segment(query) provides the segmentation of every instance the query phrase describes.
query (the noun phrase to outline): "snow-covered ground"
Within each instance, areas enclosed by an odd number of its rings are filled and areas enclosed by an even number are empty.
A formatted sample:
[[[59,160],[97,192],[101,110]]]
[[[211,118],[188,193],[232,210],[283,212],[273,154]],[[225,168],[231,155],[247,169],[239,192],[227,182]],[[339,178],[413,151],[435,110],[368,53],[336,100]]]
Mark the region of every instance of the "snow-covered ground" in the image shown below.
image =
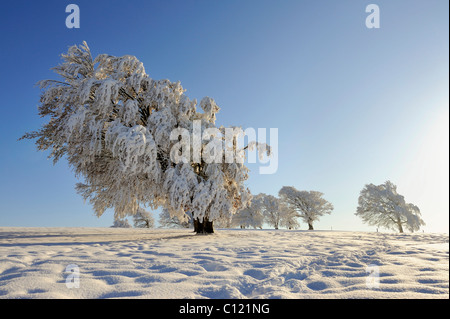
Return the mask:
[[[0,229],[0,298],[449,298],[449,243],[447,234],[398,234],[330,231],[247,230],[218,230],[212,235],[196,235],[189,230],[86,228],[4,228]],[[68,288],[77,281],[65,281],[77,274],[66,270],[67,265],[77,265],[79,272],[79,288]]]

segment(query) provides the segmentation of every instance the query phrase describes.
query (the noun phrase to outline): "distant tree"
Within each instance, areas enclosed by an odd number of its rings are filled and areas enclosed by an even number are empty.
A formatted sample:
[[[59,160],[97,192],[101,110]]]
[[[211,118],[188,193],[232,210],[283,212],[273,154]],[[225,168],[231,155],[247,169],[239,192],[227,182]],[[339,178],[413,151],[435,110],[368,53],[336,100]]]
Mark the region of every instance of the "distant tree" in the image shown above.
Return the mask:
[[[257,195],[252,198],[250,207],[245,208],[233,215],[232,222],[232,226],[238,226],[241,228],[253,227],[254,229],[258,228],[261,229],[263,225],[264,221],[264,216],[262,210],[262,195]]]
[[[278,230],[281,227],[285,227],[289,229],[295,229],[299,227],[298,219],[299,214],[294,210],[278,198],[272,195],[261,193],[252,198],[251,206],[239,213],[236,217],[244,227],[250,226],[262,228],[264,222]]]
[[[300,216],[297,211],[296,211],[289,206],[284,203],[279,199],[280,203],[279,208],[281,217],[280,222],[280,226],[284,227],[290,230],[293,229],[298,229],[300,226],[300,222],[299,224],[298,219]]]
[[[356,215],[361,218],[363,222],[372,226],[383,227],[388,229],[397,230],[402,234],[405,228],[411,232],[418,231],[425,223],[421,218],[421,214],[418,207],[410,203],[406,203],[404,197],[397,193],[397,187],[391,181],[387,181],[382,185],[367,184],[360,193]]]
[[[193,227],[193,223],[192,218],[189,212],[184,215],[182,220],[180,220],[178,216],[171,216],[168,210],[166,209],[162,209],[161,213],[159,215],[159,219],[158,221],[160,225],[160,227],[167,228],[188,228]]]
[[[153,228],[154,226],[154,219],[151,213],[143,209],[144,208],[139,207],[137,210],[136,214],[134,215],[133,216],[134,227],[139,228]]]
[[[289,207],[297,212],[299,216],[304,222],[308,224],[308,229],[313,231],[313,223],[318,220],[322,216],[326,214],[330,214],[334,208],[332,204],[327,201],[322,197],[324,194],[320,192],[316,191],[300,191],[295,188],[291,186],[284,186],[279,192],[280,199]]]
[[[264,217],[265,222],[270,225],[274,227],[275,229],[279,229],[282,218],[282,211],[280,208],[280,202],[278,198],[272,195],[268,195],[261,192],[261,206]]]
[[[128,221],[129,220],[125,219],[115,218],[113,225],[110,227],[115,228],[131,228],[131,226]]]

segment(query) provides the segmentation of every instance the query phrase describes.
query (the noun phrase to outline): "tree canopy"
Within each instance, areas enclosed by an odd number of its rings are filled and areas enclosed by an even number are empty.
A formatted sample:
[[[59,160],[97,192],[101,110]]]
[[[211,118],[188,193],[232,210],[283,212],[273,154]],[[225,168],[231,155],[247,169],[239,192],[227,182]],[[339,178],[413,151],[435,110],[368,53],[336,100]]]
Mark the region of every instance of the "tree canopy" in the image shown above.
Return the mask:
[[[330,214],[334,209],[333,205],[323,198],[323,193],[316,191],[298,191],[295,187],[291,186],[283,186],[279,192],[279,195],[282,201],[286,203],[290,208],[298,212],[299,216],[304,222],[308,224],[309,230],[313,230],[313,223],[318,220],[322,216],[326,214]]]
[[[405,228],[411,232],[419,230],[426,223],[422,220],[420,211],[418,207],[410,203],[406,203],[404,197],[397,193],[397,186],[390,181],[386,181],[385,183],[380,185],[368,184],[364,187],[360,193],[356,215],[361,218],[363,222],[373,226],[383,227],[388,229],[397,230],[402,234]]]

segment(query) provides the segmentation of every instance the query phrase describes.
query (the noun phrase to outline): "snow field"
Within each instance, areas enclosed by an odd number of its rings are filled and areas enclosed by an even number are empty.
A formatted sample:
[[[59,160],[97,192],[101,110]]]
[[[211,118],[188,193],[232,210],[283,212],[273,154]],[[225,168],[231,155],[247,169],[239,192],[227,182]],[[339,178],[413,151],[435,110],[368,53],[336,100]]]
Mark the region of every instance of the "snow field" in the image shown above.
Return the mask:
[[[447,234],[397,234],[329,231],[246,230],[218,230],[212,235],[195,235],[191,230],[80,228],[7,228],[0,228],[0,298],[226,298],[449,298],[449,247]],[[65,279],[72,273],[66,272],[66,267],[71,264],[78,265],[80,274],[79,288],[67,288]],[[368,265],[377,269],[379,285],[368,287]]]

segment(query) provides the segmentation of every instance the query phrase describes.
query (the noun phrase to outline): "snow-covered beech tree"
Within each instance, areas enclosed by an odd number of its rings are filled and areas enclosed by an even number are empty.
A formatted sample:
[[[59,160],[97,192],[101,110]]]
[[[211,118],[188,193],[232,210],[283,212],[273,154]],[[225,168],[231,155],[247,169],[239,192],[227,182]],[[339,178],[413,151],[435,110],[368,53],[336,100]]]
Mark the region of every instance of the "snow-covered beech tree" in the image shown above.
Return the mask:
[[[281,200],[281,199],[271,195],[264,195],[262,204],[265,220],[269,225],[273,225],[276,230],[280,227],[284,227],[288,229],[296,229],[300,227],[300,225],[297,219],[300,215],[293,209]]]
[[[137,210],[136,214],[133,215],[133,221],[134,227],[139,228],[153,228],[154,226],[154,219],[151,213],[140,207]]]
[[[276,230],[280,227],[284,227],[288,229],[295,229],[300,227],[297,219],[299,215],[296,211],[289,207],[278,198],[272,195],[261,193],[252,198],[251,205],[235,214],[233,217],[233,226],[239,226],[242,228],[250,227],[257,228],[262,228],[264,223],[273,226]]]
[[[412,232],[419,230],[425,223],[421,218],[421,214],[418,207],[410,203],[406,203],[404,197],[397,193],[397,187],[391,181],[387,181],[382,185],[367,184],[360,193],[356,215],[360,217],[364,223],[374,226],[382,227],[393,230],[397,230],[402,234],[405,228]]]
[[[261,196],[261,206],[264,217],[265,222],[270,225],[274,227],[275,229],[279,229],[283,214],[280,205],[281,204],[278,198],[272,195],[269,195],[262,193],[258,195]]]
[[[306,223],[308,224],[308,229],[313,231],[313,223],[318,220],[322,216],[326,214],[330,214],[334,208],[332,204],[327,201],[322,197],[324,194],[320,192],[316,191],[298,191],[295,187],[289,186],[283,186],[279,192],[279,195],[282,201],[288,206],[299,213],[299,217]]]
[[[49,119],[38,131],[25,134],[23,138],[36,139],[37,149],[51,151],[49,156],[55,163],[65,156],[77,176],[84,180],[75,187],[83,198],[91,203],[97,215],[101,216],[107,208],[113,208],[117,218],[135,214],[140,204],[154,209],[162,207],[182,221],[188,219],[187,212],[192,212],[196,233],[213,233],[213,221],[223,218],[229,218],[236,212],[248,206],[251,194],[244,184],[248,177],[248,170],[244,163],[245,154],[237,143],[223,143],[225,136],[233,138],[239,134],[239,130],[227,130],[223,127],[216,128],[215,121],[219,108],[212,98],[206,97],[199,102],[188,99],[180,83],[167,80],[154,80],[147,75],[143,65],[136,57],[128,55],[119,57],[103,54],[93,58],[87,45],[84,41],[82,46],[71,46],[67,53],[62,55],[63,62],[52,69],[63,78],[59,80],[46,80],[39,82],[42,93],[40,98],[39,115]],[[237,159],[230,162],[230,152],[217,152],[221,144],[226,151],[232,150]],[[186,143],[188,136],[193,135],[192,143]],[[195,133],[203,132],[199,139]],[[203,111],[198,113],[197,106]]]
[[[264,220],[264,216],[262,210],[262,200],[263,198],[261,194],[253,197],[251,201],[251,205],[241,210],[235,214],[232,218],[232,226],[237,226],[241,228],[253,227],[254,229],[259,228],[260,230],[263,226]]]
[[[297,211],[296,211],[279,199],[280,202],[279,207],[281,217],[280,222],[280,226],[291,230],[292,229],[298,229],[300,226],[298,219],[300,216]]]

